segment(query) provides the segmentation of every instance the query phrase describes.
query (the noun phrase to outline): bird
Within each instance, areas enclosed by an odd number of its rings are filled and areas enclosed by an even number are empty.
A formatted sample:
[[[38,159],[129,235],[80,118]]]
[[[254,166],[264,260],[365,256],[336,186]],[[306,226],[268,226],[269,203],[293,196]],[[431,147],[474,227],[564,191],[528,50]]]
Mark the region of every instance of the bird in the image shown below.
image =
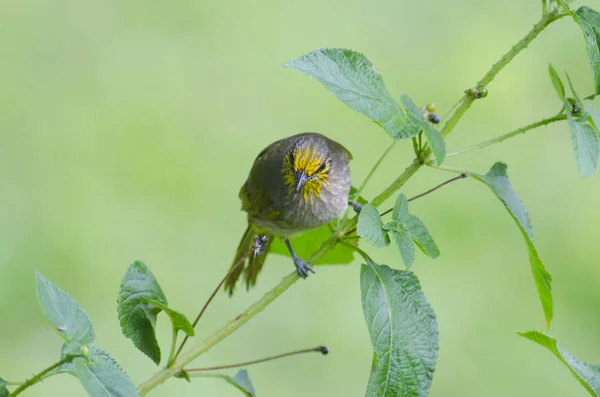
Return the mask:
[[[290,238],[329,223],[343,213],[348,204],[357,205],[348,201],[351,187],[351,172],[349,166],[352,155],[343,145],[319,133],[310,132],[294,135],[274,142],[261,151],[256,158],[245,182],[238,193],[242,204],[241,209],[247,213],[248,225],[237,248],[236,253],[224,286],[230,297],[243,271],[247,289],[256,284],[257,275],[261,270],[274,237],[282,238],[289,251],[299,276],[305,279],[309,271],[314,273],[314,269],[296,254],[290,242]]]

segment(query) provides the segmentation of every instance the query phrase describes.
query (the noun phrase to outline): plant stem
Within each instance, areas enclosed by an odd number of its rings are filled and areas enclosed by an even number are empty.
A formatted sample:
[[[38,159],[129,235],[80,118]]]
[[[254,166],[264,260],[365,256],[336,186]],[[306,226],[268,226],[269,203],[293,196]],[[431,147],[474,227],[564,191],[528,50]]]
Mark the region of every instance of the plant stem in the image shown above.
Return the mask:
[[[229,270],[227,274],[223,278],[217,286],[206,302],[193,323],[192,327],[195,328],[197,324],[209,305],[212,301],[224,283],[227,279],[240,265],[244,263],[252,251],[249,249]],[[169,366],[177,359],[189,337],[190,336],[186,335],[176,353],[173,355],[174,346],[173,344],[172,349],[167,366]],[[173,327],[173,338],[175,344],[176,342],[177,331]]]
[[[416,158],[393,183],[381,193],[369,203],[375,207],[377,207],[390,197],[406,183],[419,169],[423,164]]]
[[[329,350],[328,347],[320,346],[315,348],[299,350],[285,353],[260,359],[240,363],[210,367],[196,368],[185,369],[186,372],[190,373],[208,371],[234,368],[256,364],[278,359],[283,358],[290,356],[295,355],[313,352],[319,352],[325,355],[328,354]]]
[[[380,194],[371,201],[370,204],[376,207],[382,203],[404,185],[417,171],[423,165],[419,159],[415,159],[393,183]],[[346,236],[356,231],[356,227],[358,220],[358,215],[356,215],[337,233],[342,236]]]
[[[525,36],[495,63],[492,67],[475,86],[478,87],[486,87],[505,66],[512,61],[515,56],[528,46],[530,42],[536,38],[548,25],[557,20],[571,14],[552,12],[544,15],[540,21],[535,25],[529,33]],[[441,131],[443,136],[447,136],[459,121],[475,100],[476,97],[464,94],[462,101],[451,117],[445,124]]]
[[[180,356],[170,367],[164,368],[155,374],[145,382],[138,386],[138,390],[141,396],[145,395],[151,390],[169,378],[182,371],[185,366],[235,331],[252,318],[259,313],[296,282],[301,278],[295,270],[294,272],[285,277],[281,282],[259,300],[252,305],[244,312],[228,323],[225,327],[218,331],[210,337],[194,346]],[[338,240],[332,236],[322,244],[320,248],[309,258],[308,262],[313,263],[317,261],[337,244]]]
[[[461,174],[457,176],[447,180],[440,184],[422,193],[407,199],[408,202],[421,198],[448,184],[461,179],[467,178],[470,175],[466,172],[462,172]],[[393,211],[393,207],[381,213],[380,216],[383,216]]]
[[[387,148],[379,158],[368,174],[363,182],[357,190],[356,194],[355,192],[355,197],[358,197],[360,194],[364,189],[372,177],[383,161],[396,144],[398,141],[394,140],[391,145]]]
[[[541,126],[544,126],[549,124],[567,119],[567,116],[564,114],[560,114],[553,117],[547,118],[520,128],[498,137],[490,140],[479,143],[479,144],[464,148],[455,152],[447,154],[447,158],[475,150],[484,148],[491,145],[502,142],[503,141]]]
[[[64,358],[56,363],[43,370],[29,379],[25,380],[21,385],[21,386],[14,390],[9,396],[12,397],[19,395],[22,392],[29,387],[32,386],[42,380],[43,377],[52,371],[58,368],[63,364],[71,362],[76,356],[71,356],[69,355]]]

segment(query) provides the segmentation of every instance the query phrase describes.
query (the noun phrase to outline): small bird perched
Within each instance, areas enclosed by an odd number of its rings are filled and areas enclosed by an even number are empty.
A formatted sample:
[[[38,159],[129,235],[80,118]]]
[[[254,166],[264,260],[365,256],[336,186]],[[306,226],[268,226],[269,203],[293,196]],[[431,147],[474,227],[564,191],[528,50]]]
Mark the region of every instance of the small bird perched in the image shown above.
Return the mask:
[[[242,204],[242,210],[248,213],[248,226],[238,247],[232,266],[246,256],[244,266],[239,265],[228,277],[225,283],[225,290],[232,294],[236,283],[245,267],[244,276],[247,288],[256,283],[256,278],[264,263],[266,255],[274,236],[282,238],[290,252],[299,275],[303,278],[308,277],[308,271],[314,272],[311,266],[296,255],[289,240],[293,236],[329,223],[343,212],[347,205],[351,182],[349,163],[352,157],[349,151],[340,144],[318,133],[302,133],[274,142],[259,153],[239,194]],[[253,246],[256,236],[261,236],[256,242],[264,241],[265,246],[259,248],[265,252],[261,255],[248,255],[247,253]]]

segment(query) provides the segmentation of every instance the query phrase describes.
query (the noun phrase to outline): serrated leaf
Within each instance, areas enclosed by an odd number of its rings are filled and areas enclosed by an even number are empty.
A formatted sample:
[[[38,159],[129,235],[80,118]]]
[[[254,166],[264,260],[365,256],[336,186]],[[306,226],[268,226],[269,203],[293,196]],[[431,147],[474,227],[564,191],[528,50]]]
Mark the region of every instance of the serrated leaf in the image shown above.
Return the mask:
[[[563,101],[566,96],[564,85],[558,74],[551,64],[548,66],[550,79],[555,90],[561,102]]]
[[[110,355],[101,349],[93,345],[89,345],[89,358],[79,357],[73,360],[73,369],[75,376],[77,376],[85,389],[91,397],[139,397],[137,390],[125,373]]]
[[[549,328],[553,315],[553,306],[551,286],[552,278],[541,260],[533,242],[533,232],[529,216],[522,202],[514,190],[508,178],[506,164],[497,161],[491,168],[486,175],[482,175],[475,173],[469,173],[472,177],[488,186],[500,200],[516,223],[524,238],[528,249],[531,270],[533,275],[544,313],[547,325]]]
[[[437,166],[441,164],[445,158],[446,152],[445,140],[440,131],[432,127],[430,123],[423,117],[421,111],[418,107],[407,94],[402,94],[401,101],[407,112],[409,122],[417,129],[423,132],[436,159]]]
[[[392,219],[400,223],[402,223],[409,217],[408,200],[404,194],[400,194],[397,199],[393,208],[392,215]]]
[[[161,358],[161,351],[155,333],[156,318],[161,309],[145,301],[145,299],[152,299],[168,306],[168,304],[161,288],[156,279],[145,264],[139,260],[130,265],[121,282],[118,303],[118,316],[123,334],[132,341],[136,347],[154,361],[158,366]]]
[[[1,378],[0,379],[0,397],[7,397],[9,396],[9,392],[7,388],[6,389],[7,384],[8,383]]]
[[[327,224],[316,229],[304,233],[296,237],[290,238],[290,241],[297,255],[304,260],[308,260],[310,256],[316,252],[323,242],[330,238],[332,234]],[[354,259],[354,250],[347,246],[342,244],[337,244],[333,249],[329,251],[319,260],[315,263],[311,263],[311,265],[331,265],[350,264]],[[291,258],[289,251],[281,239],[276,238],[272,243],[269,253],[285,256]]]
[[[395,139],[406,139],[419,133],[408,125],[405,114],[393,97],[387,90],[381,75],[371,62],[362,54],[348,49],[330,48],[322,48],[303,55],[285,64],[284,67],[292,68],[304,73],[320,82],[339,99],[349,107],[362,113],[381,126]]]
[[[177,311],[172,309],[158,301],[153,299],[147,298],[143,298],[143,300],[159,309],[164,311],[168,315],[170,319],[175,332],[182,331],[189,336],[194,336],[194,330],[192,325],[185,315]]]
[[[548,349],[551,352],[564,364],[568,367],[572,374],[591,395],[596,397],[600,397],[600,365],[595,365],[584,362],[572,356],[560,347],[555,339],[537,331],[529,331],[518,334],[533,341]]]
[[[362,305],[374,352],[371,372],[366,393],[366,397],[426,397],[430,387],[437,360],[439,345],[437,324],[434,312],[421,290],[420,284],[417,278],[412,272],[392,269],[384,265],[380,266],[373,262],[361,266],[361,287]]]
[[[376,208],[369,204],[366,204],[362,209],[359,215],[357,227],[357,234],[375,246],[380,248],[389,245],[390,239],[386,231],[382,228],[383,223],[379,214]]]
[[[598,164],[600,151],[600,140],[596,131],[592,126],[577,121],[572,115],[568,101],[564,100],[567,118],[570,130],[572,144],[576,159],[580,176],[590,176],[594,174],[598,168]]]
[[[403,225],[396,222],[391,223],[393,224],[388,224],[389,229],[388,229],[401,255],[403,261],[408,269],[410,269],[415,260],[416,253],[415,252],[415,245],[411,237],[411,234],[405,229]]]
[[[586,39],[588,57],[593,74],[594,84],[594,94],[596,95],[600,94],[600,14],[594,10],[582,5],[574,14],[572,14],[575,20],[581,27]]]
[[[420,219],[413,215],[410,215],[405,222],[405,226],[410,233],[414,242],[424,254],[432,258],[436,258],[439,257],[440,253],[439,249],[423,223]]]
[[[67,293],[45,278],[41,273],[36,272],[36,293],[39,304],[43,312],[53,325],[63,339],[69,342],[75,341],[82,344],[91,343],[95,338],[94,330],[91,322],[88,316],[81,306]]]
[[[399,250],[406,267],[410,268],[414,262],[415,256],[415,250],[414,245],[416,244],[423,253],[432,258],[437,258],[440,254],[439,250],[424,224],[420,219],[409,213],[408,200],[404,194],[400,194],[393,209],[392,216],[392,221],[384,226],[384,230],[389,230]]]

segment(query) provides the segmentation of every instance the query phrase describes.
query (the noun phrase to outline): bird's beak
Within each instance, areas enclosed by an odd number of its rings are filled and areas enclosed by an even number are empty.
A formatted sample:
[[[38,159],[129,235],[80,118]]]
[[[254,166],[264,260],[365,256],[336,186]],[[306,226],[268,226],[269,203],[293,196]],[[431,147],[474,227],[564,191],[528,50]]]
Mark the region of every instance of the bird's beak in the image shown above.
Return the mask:
[[[310,178],[308,177],[304,171],[303,171],[296,175],[296,183],[295,192],[298,193],[301,191],[302,187]]]

